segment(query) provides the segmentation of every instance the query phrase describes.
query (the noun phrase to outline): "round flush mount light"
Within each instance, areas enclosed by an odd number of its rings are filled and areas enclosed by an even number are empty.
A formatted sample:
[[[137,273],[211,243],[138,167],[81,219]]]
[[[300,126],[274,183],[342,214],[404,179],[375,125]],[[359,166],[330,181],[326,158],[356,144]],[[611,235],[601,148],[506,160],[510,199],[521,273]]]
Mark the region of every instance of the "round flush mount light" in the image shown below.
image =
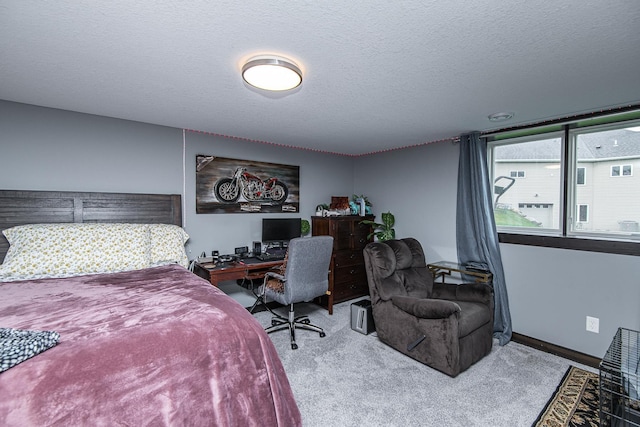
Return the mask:
[[[488,116],[488,119],[493,122],[497,122],[504,121],[511,119],[514,115],[514,113],[510,112],[498,112],[500,113],[495,113]]]
[[[299,86],[302,81],[302,73],[299,67],[291,61],[285,58],[274,56],[258,56],[250,59],[242,68],[242,78],[250,85],[260,89],[272,91],[284,91],[293,89]]]

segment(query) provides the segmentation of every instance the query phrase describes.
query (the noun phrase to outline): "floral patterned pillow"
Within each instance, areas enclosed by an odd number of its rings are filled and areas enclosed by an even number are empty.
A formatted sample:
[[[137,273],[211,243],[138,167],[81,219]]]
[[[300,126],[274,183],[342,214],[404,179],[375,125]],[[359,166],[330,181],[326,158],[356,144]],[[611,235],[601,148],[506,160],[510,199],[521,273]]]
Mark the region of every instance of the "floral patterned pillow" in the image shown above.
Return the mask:
[[[6,257],[0,268],[0,281],[8,281],[55,277],[67,277],[88,274],[134,270],[148,267],[150,263],[150,235],[148,225],[142,224],[117,224],[67,223],[65,224],[35,224],[18,226],[2,231],[10,244]]]
[[[149,224],[150,236],[150,264],[153,266],[173,263],[177,263],[188,269],[189,261],[185,251],[184,245],[190,236],[179,226],[168,224]]]

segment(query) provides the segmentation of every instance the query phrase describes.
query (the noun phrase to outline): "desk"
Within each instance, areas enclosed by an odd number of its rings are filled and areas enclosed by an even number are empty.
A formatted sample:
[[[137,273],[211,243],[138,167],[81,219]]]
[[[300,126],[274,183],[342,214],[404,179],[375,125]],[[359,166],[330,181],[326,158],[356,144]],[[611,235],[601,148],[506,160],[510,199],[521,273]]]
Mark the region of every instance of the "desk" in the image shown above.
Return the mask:
[[[474,277],[476,283],[485,283],[490,284],[492,281],[492,274],[491,272],[467,268],[463,265],[454,262],[446,261],[438,261],[438,262],[427,264],[427,266],[433,275],[435,281],[439,276],[442,277],[442,283],[445,283],[445,276],[451,276],[452,272],[456,272]]]
[[[203,263],[196,262],[194,272],[200,276],[209,280],[211,284],[217,287],[220,282],[231,280],[246,279],[262,279],[265,273],[270,270],[283,264],[285,260],[267,261],[261,261],[256,258],[251,258],[237,262],[211,263],[213,262]]]

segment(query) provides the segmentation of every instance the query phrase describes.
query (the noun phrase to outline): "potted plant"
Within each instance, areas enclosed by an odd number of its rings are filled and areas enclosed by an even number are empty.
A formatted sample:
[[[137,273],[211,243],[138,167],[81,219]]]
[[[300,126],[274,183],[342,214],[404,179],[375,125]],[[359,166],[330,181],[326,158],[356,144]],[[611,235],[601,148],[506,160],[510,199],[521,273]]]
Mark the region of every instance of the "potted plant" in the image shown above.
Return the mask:
[[[305,236],[309,233],[311,229],[309,221],[306,219],[301,219],[301,236]]]
[[[382,223],[377,223],[373,221],[369,220],[364,220],[359,223],[370,225],[372,226],[374,231],[368,235],[369,239],[372,235],[376,237],[378,241],[384,241],[392,239],[395,239],[395,231],[393,227],[395,223],[395,219],[394,215],[390,212],[386,212],[381,215],[382,219]]]

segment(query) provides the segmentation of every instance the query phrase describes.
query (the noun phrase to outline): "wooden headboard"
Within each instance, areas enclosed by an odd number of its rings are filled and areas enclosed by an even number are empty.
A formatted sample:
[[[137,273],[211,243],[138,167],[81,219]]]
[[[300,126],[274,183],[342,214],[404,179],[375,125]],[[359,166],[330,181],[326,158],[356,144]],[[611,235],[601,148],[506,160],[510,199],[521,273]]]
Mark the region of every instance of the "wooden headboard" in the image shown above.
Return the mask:
[[[77,192],[0,190],[0,231],[18,225],[41,223],[116,223],[161,223],[182,225],[181,195],[144,194]],[[4,235],[0,234],[0,263],[4,260],[9,244]]]

